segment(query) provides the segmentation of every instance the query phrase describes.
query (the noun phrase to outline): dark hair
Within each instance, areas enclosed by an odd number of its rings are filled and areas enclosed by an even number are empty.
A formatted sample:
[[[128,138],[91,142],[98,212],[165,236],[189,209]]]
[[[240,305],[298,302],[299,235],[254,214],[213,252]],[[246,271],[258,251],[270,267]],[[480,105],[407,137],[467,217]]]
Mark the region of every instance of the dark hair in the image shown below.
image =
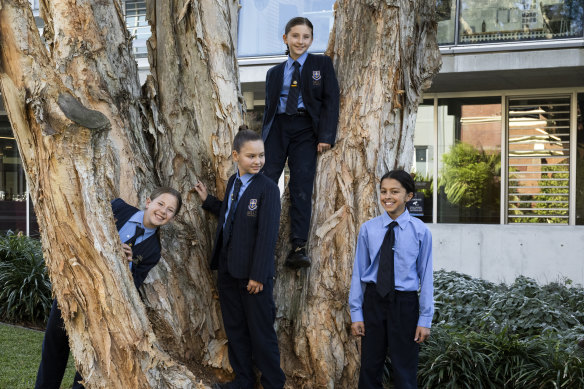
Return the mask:
[[[311,31],[311,34],[313,34],[314,29],[312,24],[308,18],[302,17],[296,17],[289,20],[285,27],[285,35],[286,35],[290,32],[291,28],[292,28],[298,25],[305,25],[309,27]],[[288,45],[285,54],[289,55],[290,51]]]
[[[163,194],[169,194],[174,196],[177,200],[177,207],[174,214],[177,215],[179,212],[182,206],[182,198],[181,193],[174,189],[175,188],[168,187],[162,186],[164,187],[159,187],[153,190],[150,196],[150,199],[153,200]]]
[[[413,177],[409,173],[405,171],[400,169],[401,170],[393,170],[383,175],[380,181],[380,187],[383,179],[394,179],[398,181],[405,189],[407,193],[415,193],[415,183]]]
[[[233,143],[233,150],[240,152],[242,146],[246,143],[252,141],[262,140],[262,137],[257,133],[253,131],[248,129],[247,125],[241,125],[237,134],[235,135]]]

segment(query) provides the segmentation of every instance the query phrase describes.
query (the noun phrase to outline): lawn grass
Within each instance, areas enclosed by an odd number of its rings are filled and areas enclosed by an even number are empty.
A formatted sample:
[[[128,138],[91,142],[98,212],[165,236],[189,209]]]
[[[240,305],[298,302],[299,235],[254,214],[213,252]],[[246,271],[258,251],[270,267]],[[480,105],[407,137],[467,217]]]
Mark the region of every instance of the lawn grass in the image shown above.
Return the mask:
[[[0,323],[0,389],[30,389],[34,387],[36,376],[40,361],[42,344],[44,333],[42,332],[4,324]],[[71,388],[75,372],[74,359],[70,357],[68,363],[66,372],[60,389],[66,389]]]

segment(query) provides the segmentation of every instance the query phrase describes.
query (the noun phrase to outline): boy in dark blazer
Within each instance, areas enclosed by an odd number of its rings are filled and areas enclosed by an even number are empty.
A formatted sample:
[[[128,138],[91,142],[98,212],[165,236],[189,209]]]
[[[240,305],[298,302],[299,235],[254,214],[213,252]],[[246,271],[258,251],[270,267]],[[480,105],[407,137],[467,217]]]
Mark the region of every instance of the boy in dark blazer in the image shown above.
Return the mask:
[[[278,234],[280,211],[280,193],[274,182],[259,172],[264,163],[264,146],[260,136],[251,130],[244,129],[235,136],[232,156],[238,166],[237,173],[229,179],[224,200],[208,195],[205,185],[199,182],[194,188],[203,201],[203,208],[218,216],[218,223],[211,260],[211,269],[218,270],[218,290],[224,325],[228,340],[229,359],[236,377],[231,383],[215,384],[214,388],[252,389],[255,383],[254,362],[261,373],[261,382],[264,389],[283,389],[286,377],[281,369],[277,337],[273,326],[275,318],[275,305],[273,299],[274,253]]]
[[[307,18],[298,17],[292,19],[287,23],[283,38],[288,47],[288,60],[270,69],[266,77],[266,96],[262,135],[266,149],[266,163],[263,172],[277,183],[287,160],[290,171],[289,191],[290,195],[291,242],[292,249],[287,258],[285,264],[290,267],[295,268],[310,266],[311,260],[306,254],[306,246],[310,222],[313,185],[316,169],[317,152],[321,153],[331,148],[335,144],[339,112],[339,87],[331,59],[327,56],[307,54],[307,50],[311,46],[313,28],[311,23]]]
[[[158,227],[170,222],[179,211],[182,205],[182,199],[180,193],[172,188],[160,187],[153,191],[150,197],[146,201],[145,210],[141,211],[118,198],[111,202],[112,209],[117,229],[123,243],[122,247],[127,260],[129,261],[134,283],[137,289],[141,286],[149,271],[160,261],[161,249],[158,231]],[[68,340],[60,310],[54,298],[47,325],[43,342],[41,362],[39,368],[35,385],[35,389],[60,389],[70,351]],[[76,372],[73,389],[82,389],[83,385],[78,382],[83,380],[80,374]]]

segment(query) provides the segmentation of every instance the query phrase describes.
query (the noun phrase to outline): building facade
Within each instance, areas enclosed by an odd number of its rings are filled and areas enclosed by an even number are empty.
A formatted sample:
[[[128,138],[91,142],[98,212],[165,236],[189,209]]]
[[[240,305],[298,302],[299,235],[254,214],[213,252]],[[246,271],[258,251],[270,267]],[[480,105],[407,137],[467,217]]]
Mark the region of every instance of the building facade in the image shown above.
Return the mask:
[[[437,0],[438,38],[444,64],[419,108],[414,141],[415,155],[409,168],[415,173],[418,190],[411,211],[430,225],[434,238],[435,267],[455,270],[493,281],[511,281],[520,274],[532,277],[541,282],[551,282],[565,277],[584,284],[584,77],[584,0]],[[296,1],[241,0],[237,48],[242,88],[248,110],[246,121],[254,128],[259,128],[264,106],[264,82],[267,69],[285,60],[282,36],[285,23],[293,16],[306,16],[313,22],[315,38],[311,52],[324,52],[333,22],[333,0]],[[0,229],[21,228],[26,209],[18,202],[27,204],[26,185],[9,125],[0,106],[0,145],[2,152],[0,163]],[[145,42],[149,34],[143,0],[126,0],[125,5],[128,28],[135,36],[135,51],[140,68],[147,73]],[[13,213],[5,213],[2,203]]]

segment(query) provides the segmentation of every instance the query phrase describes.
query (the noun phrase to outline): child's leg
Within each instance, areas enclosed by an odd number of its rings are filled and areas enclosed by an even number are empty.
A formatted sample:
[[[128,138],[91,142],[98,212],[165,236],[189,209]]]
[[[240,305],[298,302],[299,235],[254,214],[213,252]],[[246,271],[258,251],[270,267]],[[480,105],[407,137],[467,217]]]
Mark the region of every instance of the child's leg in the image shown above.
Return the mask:
[[[68,340],[60,310],[55,299],[51,309],[43,342],[41,362],[38,370],[35,389],[46,389],[59,388],[65,372],[70,350]]]
[[[261,379],[261,383],[264,389],[283,389],[285,381],[285,376],[280,367],[280,357],[277,336],[273,326],[275,318],[275,305],[273,299],[273,280],[269,279],[263,286],[263,291],[255,295],[247,294],[243,298],[253,349],[253,358],[256,365],[262,374]]]
[[[294,117],[295,128],[291,129],[291,137],[289,149],[288,164],[290,171],[290,182],[289,180],[290,198],[291,240],[294,245],[299,246],[303,246],[307,241],[310,224],[313,186],[316,169],[317,149],[317,140],[313,131],[311,119],[307,116],[305,117]]]
[[[411,292],[401,293],[397,292],[395,303],[391,305],[388,321],[388,333],[389,353],[392,363],[393,377],[395,385],[397,389],[413,389],[417,388],[417,374],[419,345],[414,341],[417,325],[419,313],[419,306],[417,292]]]
[[[382,378],[383,366],[387,353],[387,320],[387,303],[376,291],[375,284],[368,284],[364,294],[363,309],[365,332],[361,342],[361,364],[359,380],[359,389],[382,389]]]
[[[246,281],[233,278],[227,273],[220,270],[218,276],[218,290],[224,326],[228,340],[228,354],[230,363],[236,375],[234,382],[242,388],[254,388],[255,376],[252,365],[252,350],[246,316],[241,297],[243,293],[247,293],[245,289]]]
[[[265,175],[271,179],[277,184],[285,166],[286,160],[288,156],[288,146],[289,140],[284,130],[280,124],[284,115],[277,115],[273,123],[270,131],[265,143],[265,164],[262,170]]]

